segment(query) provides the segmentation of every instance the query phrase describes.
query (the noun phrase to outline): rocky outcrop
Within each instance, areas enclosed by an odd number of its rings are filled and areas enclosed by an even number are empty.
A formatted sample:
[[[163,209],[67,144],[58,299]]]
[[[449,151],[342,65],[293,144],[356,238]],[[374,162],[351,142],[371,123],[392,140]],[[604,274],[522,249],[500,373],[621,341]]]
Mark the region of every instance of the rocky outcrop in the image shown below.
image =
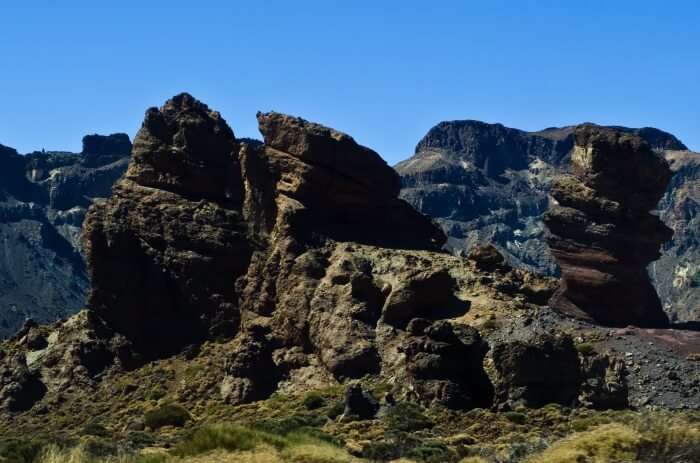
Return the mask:
[[[623,409],[628,407],[628,394],[627,373],[624,362],[607,354],[600,354],[593,351],[580,354],[577,350],[571,337],[566,335],[553,335],[534,331],[519,339],[496,344],[491,354],[494,370],[495,406],[500,409],[516,409],[520,407],[538,408],[550,404],[557,404],[565,406],[582,406],[595,409]]]
[[[614,130],[586,124],[575,130],[576,141],[571,157],[571,175],[555,178],[550,195],[557,201],[543,218],[551,233],[547,239],[553,255],[562,269],[561,286],[550,301],[550,306],[565,313],[613,326],[664,326],[669,322],[646,272],[647,265],[658,258],[660,246],[672,236],[672,231],[656,216],[649,213],[656,205],[663,194],[671,177],[671,171],[662,156],[652,151],[648,144],[639,137]]]
[[[127,338],[140,358],[159,357],[210,338],[234,338],[231,358],[219,393],[227,402],[238,403],[269,396],[281,381],[294,381],[296,377],[345,380],[378,373],[396,382],[398,393],[415,394],[422,401],[463,407],[490,404],[490,391],[480,362],[487,350],[478,333],[438,322],[467,312],[469,304],[456,296],[457,279],[450,255],[441,260],[420,254],[439,251],[445,237],[433,223],[398,198],[399,177],[374,151],[359,145],[349,135],[294,117],[276,113],[257,114],[264,145],[238,141],[220,115],[185,93],[170,100],[161,109],[149,109],[136,139],[129,167],[108,201],[93,206],[85,223],[86,248],[93,286],[88,307],[112,328]]]
[[[219,334],[236,332],[239,321],[234,284],[237,277],[245,272],[251,253],[240,209],[241,191],[236,144],[231,130],[220,116],[188,95],[181,95],[166,104],[161,110],[154,108],[148,110],[142,127],[136,137],[129,167],[123,178],[115,185],[110,200],[93,206],[84,224],[85,246],[92,284],[88,305],[112,327],[125,335],[146,355],[158,355]]]
[[[544,240],[545,229],[541,219],[549,206],[548,195],[552,179],[566,171],[574,143],[574,127],[551,128],[536,132],[528,132],[476,121],[450,121],[437,124],[418,144],[414,155],[396,166],[402,181],[401,196],[420,211],[434,218],[448,236],[446,248],[456,254],[466,255],[475,247],[490,243],[496,245],[509,264],[554,276],[559,275],[559,270]],[[700,156],[691,152],[673,135],[654,128],[631,129],[623,127],[611,127],[621,132],[638,135],[646,141],[654,151],[663,152],[671,164],[674,176],[658,208],[662,219],[675,232],[674,239],[662,248],[662,258],[648,269],[668,315],[677,320],[694,320],[698,318],[698,286],[691,283],[695,279],[696,233],[692,222],[694,198],[698,180],[693,166],[700,163]]]
[[[87,208],[94,200],[109,196],[112,184],[123,174],[127,166],[131,145],[127,136],[122,133],[108,136],[92,135],[84,137],[83,153],[49,152],[36,152],[21,156],[12,149],[0,146],[0,236],[5,244],[0,252],[0,337],[5,337],[18,330],[26,318],[33,318],[40,322],[50,322],[69,316],[83,307],[89,284],[81,247],[81,227]]]
[[[532,339],[512,341],[495,346],[492,354],[497,376],[495,382],[496,402],[502,409],[515,408],[519,406],[534,407],[542,407],[550,402],[572,407],[576,402],[582,377],[577,352],[570,337],[565,336],[535,335]]]

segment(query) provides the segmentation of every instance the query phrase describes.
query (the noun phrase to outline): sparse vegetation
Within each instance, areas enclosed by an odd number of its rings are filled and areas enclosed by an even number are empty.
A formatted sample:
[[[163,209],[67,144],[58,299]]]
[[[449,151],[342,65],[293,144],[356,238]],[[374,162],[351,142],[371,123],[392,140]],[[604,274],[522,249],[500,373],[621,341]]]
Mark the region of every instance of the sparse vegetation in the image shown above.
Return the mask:
[[[579,353],[583,356],[589,356],[595,354],[595,349],[593,345],[589,343],[581,343],[576,345],[576,348]]]
[[[423,409],[420,405],[410,402],[399,402],[387,412],[385,420],[389,429],[395,431],[409,432],[424,429],[433,426],[432,420],[424,414]]]
[[[302,404],[309,410],[314,410],[323,407],[325,404],[325,400],[322,395],[317,392],[313,391],[306,394],[302,400]]]
[[[165,426],[183,427],[191,418],[189,412],[181,406],[176,404],[165,404],[145,413],[144,417],[145,425],[152,429],[158,429]]]

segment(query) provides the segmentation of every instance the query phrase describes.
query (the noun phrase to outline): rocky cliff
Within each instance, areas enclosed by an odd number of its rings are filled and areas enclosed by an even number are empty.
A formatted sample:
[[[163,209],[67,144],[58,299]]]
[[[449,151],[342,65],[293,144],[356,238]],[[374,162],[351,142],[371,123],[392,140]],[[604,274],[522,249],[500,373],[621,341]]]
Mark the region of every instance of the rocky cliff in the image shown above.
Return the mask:
[[[417,144],[415,155],[395,166],[402,179],[401,197],[438,222],[447,235],[447,250],[457,254],[466,254],[473,246],[493,242],[511,264],[549,275],[559,275],[559,270],[544,241],[544,227],[541,219],[549,204],[548,197],[552,179],[567,169],[574,142],[574,127],[550,128],[537,132],[528,132],[476,121],[453,121],[439,123]],[[673,135],[653,128],[634,129],[613,127],[619,131],[638,135],[648,143],[654,151],[662,152],[670,162],[674,175],[658,207],[662,219],[675,233],[671,241],[662,248],[662,258],[649,269],[655,287],[669,316],[675,320],[696,320],[700,315],[697,284],[692,283],[695,273],[693,262],[697,257],[696,234],[689,211],[697,205],[693,191],[697,190],[697,167],[700,156],[691,152]]]
[[[89,286],[81,246],[81,227],[87,208],[96,199],[109,196],[112,184],[120,177],[126,168],[131,147],[130,139],[122,133],[108,136],[92,135],[84,137],[82,153],[50,152],[35,152],[22,156],[12,149],[0,145],[0,232],[3,242],[0,258],[0,338],[17,331],[27,317],[44,322],[54,321],[75,313],[83,307]]]
[[[645,269],[651,262],[659,258],[661,245],[671,238],[672,230],[665,226],[659,217],[649,213],[656,205],[664,193],[672,175],[668,164],[661,154],[654,152],[641,137],[589,124],[577,127],[574,133],[575,142],[571,155],[570,174],[554,177],[550,193],[554,200],[544,217],[544,221],[550,232],[545,239],[562,272],[560,287],[548,304],[552,307],[571,315],[589,318],[603,324],[623,327],[628,325],[665,327],[669,322]]]

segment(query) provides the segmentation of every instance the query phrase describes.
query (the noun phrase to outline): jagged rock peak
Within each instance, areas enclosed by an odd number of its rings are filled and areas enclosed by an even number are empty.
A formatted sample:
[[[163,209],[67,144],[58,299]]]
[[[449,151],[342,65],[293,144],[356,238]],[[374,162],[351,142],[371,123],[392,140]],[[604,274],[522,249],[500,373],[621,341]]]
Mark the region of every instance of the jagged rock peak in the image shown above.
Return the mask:
[[[182,93],[167,101],[160,109],[154,107],[147,109],[142,127],[135,138],[131,163],[125,177],[143,186],[159,188],[186,194],[217,198],[229,198],[240,193],[230,191],[231,175],[235,177],[237,170],[237,147],[232,130],[218,112],[210,110],[208,106],[186,93]]]
[[[274,112],[256,114],[260,129],[266,145],[274,149],[288,153],[310,164],[322,166],[361,184],[370,190],[392,197],[398,196],[400,185],[398,174],[374,151],[356,143],[354,139],[345,133],[300,118]]]
[[[657,153],[639,136],[613,129],[587,124],[575,128],[575,144],[571,157],[570,175],[559,176],[553,182],[551,194],[555,201],[543,218],[550,231],[547,242],[562,271],[561,286],[550,302],[551,306],[564,312],[610,325],[664,326],[669,322],[646,272],[646,266],[658,258],[661,244],[671,238],[672,233],[658,217],[649,213],[662,196],[671,177],[671,171],[665,159]]]

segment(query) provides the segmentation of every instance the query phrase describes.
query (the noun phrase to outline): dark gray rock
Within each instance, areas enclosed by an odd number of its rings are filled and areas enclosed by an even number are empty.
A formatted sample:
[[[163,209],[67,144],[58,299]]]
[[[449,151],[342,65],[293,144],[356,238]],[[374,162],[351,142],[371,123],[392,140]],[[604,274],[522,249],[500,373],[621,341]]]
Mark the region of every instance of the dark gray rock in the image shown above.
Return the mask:
[[[96,200],[110,195],[112,185],[126,170],[131,147],[128,137],[122,133],[108,136],[92,135],[84,138],[84,153],[50,152],[35,152],[22,156],[12,149],[0,145],[0,238],[4,244],[0,250],[0,338],[9,336],[17,330],[26,318],[33,318],[40,322],[51,322],[68,316],[83,308],[89,285],[81,244],[81,227],[88,207]]]
[[[582,376],[577,352],[570,337],[539,334],[528,340],[518,340],[499,344],[493,347],[493,360],[497,375],[495,383],[495,403],[501,408],[516,408],[517,406],[540,407],[550,403],[572,406],[576,403]]]

